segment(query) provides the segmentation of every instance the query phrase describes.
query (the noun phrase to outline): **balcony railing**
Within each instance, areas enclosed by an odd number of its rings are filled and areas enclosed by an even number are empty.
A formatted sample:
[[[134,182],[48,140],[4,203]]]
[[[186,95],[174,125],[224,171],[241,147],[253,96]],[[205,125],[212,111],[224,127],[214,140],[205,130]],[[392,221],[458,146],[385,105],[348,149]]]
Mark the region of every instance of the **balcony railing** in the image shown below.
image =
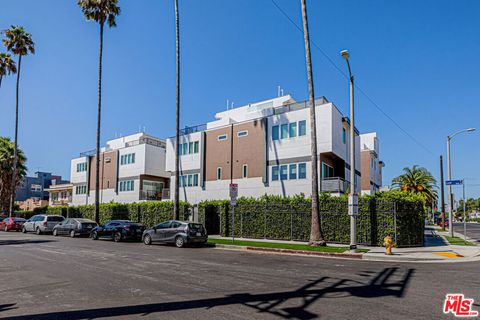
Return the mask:
[[[332,177],[330,178],[324,178],[322,179],[321,188],[322,192],[339,193],[346,193],[348,186],[349,183],[343,179],[339,177]]]
[[[52,205],[67,205],[67,204],[72,202],[72,198],[70,196],[69,198],[65,198],[54,200],[51,201]]]
[[[126,147],[129,147],[138,145],[143,144],[147,144],[158,147],[165,147],[165,142],[148,138],[141,138],[141,139],[133,141],[127,142],[125,144]]]
[[[139,199],[141,200],[154,201],[158,201],[162,200],[162,192],[152,191],[146,191],[142,190],[141,192],[140,190],[140,195]]]

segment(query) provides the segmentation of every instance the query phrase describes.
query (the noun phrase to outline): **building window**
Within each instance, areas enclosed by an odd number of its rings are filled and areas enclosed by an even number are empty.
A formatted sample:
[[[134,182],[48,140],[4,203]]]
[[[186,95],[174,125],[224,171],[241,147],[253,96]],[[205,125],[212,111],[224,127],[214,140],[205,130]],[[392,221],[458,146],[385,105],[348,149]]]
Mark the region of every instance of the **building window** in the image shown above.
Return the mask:
[[[39,192],[42,191],[42,186],[38,184],[32,184],[31,187],[31,191],[35,192]]]
[[[181,144],[180,143],[177,149],[178,149],[177,152],[178,150],[178,155],[182,155],[182,153],[183,145]]]
[[[188,180],[187,178],[188,184],[189,187],[193,185],[193,177],[192,175],[188,175]]]
[[[194,144],[194,153],[199,153],[199,141],[195,141]]]
[[[287,180],[288,178],[288,165],[281,165],[280,168],[280,179],[283,180]]]
[[[334,177],[334,171],[333,167],[330,166],[323,162],[322,163],[322,178],[327,178]]]
[[[298,135],[301,136],[305,136],[306,134],[306,120],[301,120],[303,121],[299,121],[299,131]]]
[[[85,185],[78,185],[77,187],[76,185],[75,192],[77,195],[82,194],[86,194],[87,192],[87,186]]]
[[[194,174],[193,177],[193,186],[198,186],[198,174]]]
[[[297,179],[297,165],[295,164],[290,164],[289,167],[289,178],[290,180],[294,180]]]
[[[127,154],[121,155],[120,162],[121,166],[122,165],[132,164],[135,163],[135,153],[129,153],[131,154]]]
[[[342,137],[343,143],[346,144],[346,130],[347,129],[343,128]]]
[[[188,153],[188,143],[184,143],[183,146],[183,155],[187,155]]]
[[[298,166],[298,179],[306,179],[306,163],[299,163]]]
[[[248,136],[248,131],[246,130],[242,131],[240,131],[237,133],[237,137],[243,137]]]
[[[222,169],[223,168],[219,167],[217,169],[217,180],[222,180]]]
[[[297,136],[297,123],[295,122],[289,124],[289,137],[292,138]]]
[[[273,166],[272,169],[272,181],[278,181],[279,179],[279,167],[277,166]]]
[[[179,185],[181,187],[187,187],[198,186],[198,182],[199,176],[198,174],[188,174],[190,175],[186,175],[180,176]]]
[[[288,138],[288,131],[289,125],[287,124],[282,124],[281,127],[281,139],[285,139]]]
[[[276,126],[272,126],[272,140],[279,140],[279,127],[277,124]]]
[[[227,140],[227,134],[222,134],[224,135],[219,135],[217,138],[218,141],[223,141]]]
[[[134,180],[128,180],[124,181],[120,181],[120,185],[119,190],[121,192],[130,191],[134,191]]]
[[[81,162],[83,163],[77,163],[77,172],[82,172],[86,171],[87,167],[87,163],[85,162]]]
[[[242,167],[242,176],[243,178],[247,178],[248,176],[248,165],[246,164],[245,163]]]

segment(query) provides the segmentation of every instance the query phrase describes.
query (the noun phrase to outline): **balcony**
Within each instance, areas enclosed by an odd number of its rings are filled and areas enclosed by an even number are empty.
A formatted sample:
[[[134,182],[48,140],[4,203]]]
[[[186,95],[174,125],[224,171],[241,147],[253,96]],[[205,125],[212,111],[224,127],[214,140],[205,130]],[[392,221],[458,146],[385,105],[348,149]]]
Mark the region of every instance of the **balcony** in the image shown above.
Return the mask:
[[[158,201],[162,200],[162,192],[153,191],[149,191],[141,190],[140,193],[139,200],[154,201]]]
[[[51,205],[54,206],[62,206],[67,205],[72,202],[72,198],[70,197],[68,198],[67,198],[51,200]]]
[[[347,192],[349,182],[339,177],[332,177],[328,178],[323,178],[322,180],[321,187],[321,191],[323,192],[336,193],[341,193],[343,194]]]

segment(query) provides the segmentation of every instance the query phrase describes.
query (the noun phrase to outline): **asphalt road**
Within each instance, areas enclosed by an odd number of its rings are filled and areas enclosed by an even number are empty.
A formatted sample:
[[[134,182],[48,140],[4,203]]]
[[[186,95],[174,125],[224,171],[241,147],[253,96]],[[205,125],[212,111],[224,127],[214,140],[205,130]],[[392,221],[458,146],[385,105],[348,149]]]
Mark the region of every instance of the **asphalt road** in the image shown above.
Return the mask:
[[[140,243],[119,243],[51,236],[0,232],[0,319],[243,319],[449,319],[442,312],[445,293],[464,293],[467,297],[475,299],[475,308],[479,310],[480,265],[476,263],[426,264],[405,264],[346,260],[233,251],[210,248],[178,248],[161,245],[146,246]]]
[[[467,237],[469,237],[474,240],[477,244],[480,244],[480,224],[476,223],[467,223]],[[459,233],[464,234],[464,227],[463,223],[454,223],[453,225],[454,231]]]

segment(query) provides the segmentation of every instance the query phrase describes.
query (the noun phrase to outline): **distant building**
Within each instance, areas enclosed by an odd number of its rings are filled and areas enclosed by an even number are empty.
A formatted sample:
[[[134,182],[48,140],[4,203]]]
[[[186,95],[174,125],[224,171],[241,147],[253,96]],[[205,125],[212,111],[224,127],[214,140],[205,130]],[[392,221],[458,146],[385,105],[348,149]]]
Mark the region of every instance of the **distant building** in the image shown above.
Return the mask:
[[[64,184],[52,185],[47,189],[46,190],[49,194],[49,206],[61,206],[70,205],[72,201],[72,198],[73,184],[69,183],[68,184]]]
[[[259,197],[266,194],[287,196],[299,194],[311,195],[311,138],[310,113],[307,102],[297,102],[289,95],[271,99],[216,113],[215,120],[201,126],[186,128],[182,133],[178,150],[180,154],[180,199],[193,203],[210,199],[229,199],[229,186],[231,182],[238,184],[238,196]],[[348,183],[351,167],[349,161],[349,146],[350,122],[333,103],[320,96],[315,102],[319,169],[318,174],[321,179],[321,191],[337,195],[348,193]],[[167,155],[166,170],[175,175],[175,137],[167,139]],[[356,151],[355,172],[356,191],[360,193],[360,141],[358,132],[355,128]],[[174,178],[170,188],[174,189]]]
[[[23,201],[17,201],[16,203],[22,211],[31,211],[37,208],[47,207],[49,203],[48,200],[30,198]]]
[[[168,194],[168,190],[170,174],[165,171],[165,162],[166,152],[164,140],[142,133],[137,133],[107,141],[106,146],[101,149],[100,158],[100,203],[111,202],[127,203],[151,200],[162,200],[164,194]],[[95,204],[95,180],[96,172],[95,167],[96,161],[95,150],[82,153],[71,161],[72,205]]]
[[[379,140],[376,132],[362,134],[360,135],[361,161],[361,171],[362,175],[361,180],[361,193],[372,195],[376,192],[380,191],[382,187],[382,170],[385,165],[383,161],[380,160],[380,155]]]
[[[16,194],[16,201],[24,201],[28,199],[39,200],[48,200],[48,193],[46,189],[53,185],[57,184],[68,183],[68,181],[64,181],[61,176],[56,175],[52,175],[52,173],[37,171],[39,172],[35,172],[35,176],[31,177],[27,176],[23,178],[21,184],[17,187]]]

